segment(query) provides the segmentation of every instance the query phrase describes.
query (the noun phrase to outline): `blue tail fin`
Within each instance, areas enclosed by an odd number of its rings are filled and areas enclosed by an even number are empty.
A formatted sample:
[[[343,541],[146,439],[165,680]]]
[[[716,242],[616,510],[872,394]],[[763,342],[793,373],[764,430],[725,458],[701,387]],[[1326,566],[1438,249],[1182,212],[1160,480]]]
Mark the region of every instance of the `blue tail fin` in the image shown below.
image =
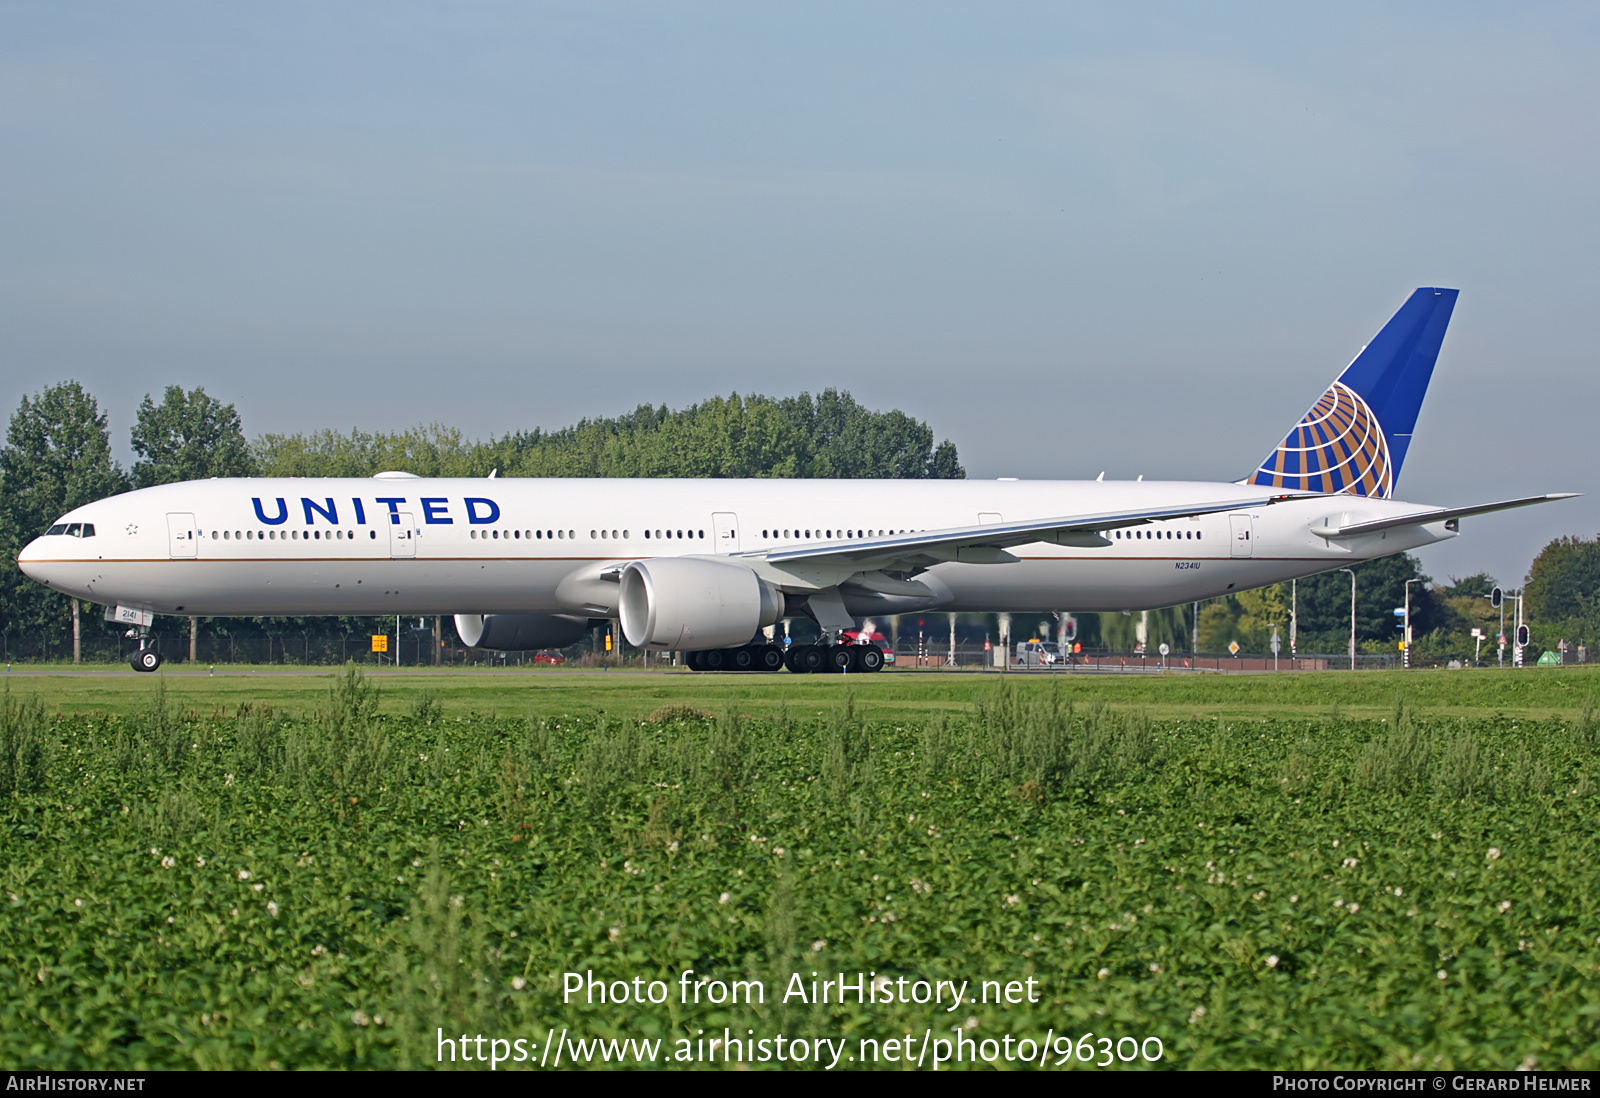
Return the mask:
[[[1292,490],[1390,497],[1393,492],[1459,291],[1440,288],[1418,288],[1246,482]]]

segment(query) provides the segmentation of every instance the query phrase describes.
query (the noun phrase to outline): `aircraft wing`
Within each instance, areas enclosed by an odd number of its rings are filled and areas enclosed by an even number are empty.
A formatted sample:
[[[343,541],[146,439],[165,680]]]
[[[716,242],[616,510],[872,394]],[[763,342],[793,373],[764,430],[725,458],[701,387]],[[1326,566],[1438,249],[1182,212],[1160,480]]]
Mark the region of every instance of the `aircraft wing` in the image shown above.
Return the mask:
[[[1264,506],[1296,497],[1280,493],[1222,501],[978,525],[873,538],[825,542],[741,555],[762,558],[778,568],[787,564],[847,566],[854,570],[925,566],[940,562],[1009,563],[1018,559],[1006,551],[1007,547],[1039,542],[1089,548],[1112,544],[1098,532],[1153,522]]]
[[[1317,536],[1333,539],[1354,537],[1401,527],[1421,525],[1574,497],[1581,493],[1553,493],[1486,504],[1457,508],[1437,509],[1340,526],[1327,526],[1313,527],[1311,532]]]

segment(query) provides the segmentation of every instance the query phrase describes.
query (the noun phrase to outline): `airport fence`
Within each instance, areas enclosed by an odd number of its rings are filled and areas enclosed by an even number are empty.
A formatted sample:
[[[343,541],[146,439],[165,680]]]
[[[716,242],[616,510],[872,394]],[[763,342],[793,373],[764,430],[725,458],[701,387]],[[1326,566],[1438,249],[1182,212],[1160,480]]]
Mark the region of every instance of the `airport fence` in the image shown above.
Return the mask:
[[[1073,654],[1069,663],[1022,663],[1013,656],[1008,662],[997,661],[995,650],[976,642],[937,646],[911,641],[884,645],[895,656],[888,669],[913,670],[1005,670],[1033,674],[1088,672],[1236,672],[1350,670],[1351,658],[1344,654],[1280,654],[1275,662],[1271,653],[1173,653],[1166,657],[1153,653],[1119,652],[1096,649]],[[371,633],[330,635],[304,631],[271,635],[237,636],[202,631],[194,644],[195,663],[209,665],[333,666],[351,662],[367,667],[426,666],[434,664],[432,633],[403,628],[398,638],[389,633],[387,652],[373,653]],[[664,654],[647,654],[625,647],[607,652],[599,634],[565,649],[542,652],[495,652],[462,648],[451,636],[438,652],[441,665],[510,668],[555,662],[568,667],[657,669],[682,663]],[[52,644],[45,638],[12,631],[0,635],[0,655],[6,664],[59,663],[72,659],[71,644]],[[132,639],[96,631],[81,638],[81,660],[88,665],[126,662],[138,646]],[[164,661],[177,666],[191,661],[188,635],[160,637],[157,644]],[[1356,670],[1386,670],[1400,665],[1394,655],[1357,655]]]

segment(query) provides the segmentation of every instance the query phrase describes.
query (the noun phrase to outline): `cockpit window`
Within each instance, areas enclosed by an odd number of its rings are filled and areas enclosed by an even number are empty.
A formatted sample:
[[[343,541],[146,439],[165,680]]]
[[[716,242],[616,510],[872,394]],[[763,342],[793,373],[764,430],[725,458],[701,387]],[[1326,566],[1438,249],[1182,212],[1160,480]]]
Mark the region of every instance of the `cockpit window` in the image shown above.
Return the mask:
[[[87,538],[95,536],[95,528],[93,524],[89,523],[83,523],[81,536]]]
[[[82,537],[82,523],[73,523],[68,526],[66,532],[67,536]]]
[[[67,524],[54,524],[46,532],[45,536],[61,535],[65,533],[67,529]]]

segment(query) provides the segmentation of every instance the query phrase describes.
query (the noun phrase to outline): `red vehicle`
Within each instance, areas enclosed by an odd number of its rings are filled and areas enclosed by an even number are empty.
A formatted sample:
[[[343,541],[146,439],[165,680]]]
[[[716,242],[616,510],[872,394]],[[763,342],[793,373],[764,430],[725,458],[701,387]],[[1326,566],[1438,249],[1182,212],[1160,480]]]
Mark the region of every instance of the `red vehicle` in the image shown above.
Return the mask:
[[[558,653],[546,651],[540,651],[534,655],[533,662],[536,665],[542,664],[551,665],[560,665],[566,662],[564,657]]]
[[[884,636],[879,632],[875,631],[867,635],[860,631],[848,630],[842,634],[846,644],[859,644],[872,643],[882,650],[884,664],[892,666],[895,662],[895,654]]]

